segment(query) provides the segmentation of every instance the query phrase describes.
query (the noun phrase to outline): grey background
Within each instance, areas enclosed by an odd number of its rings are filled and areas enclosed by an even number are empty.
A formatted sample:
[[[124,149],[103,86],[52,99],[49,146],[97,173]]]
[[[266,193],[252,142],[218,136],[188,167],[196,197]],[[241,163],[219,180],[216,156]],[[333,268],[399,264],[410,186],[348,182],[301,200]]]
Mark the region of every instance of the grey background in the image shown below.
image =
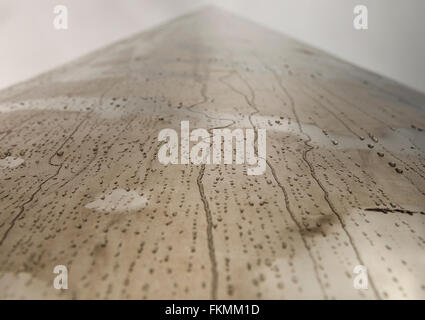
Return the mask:
[[[207,4],[212,4],[284,33],[328,52],[355,64],[393,79],[410,87],[425,93],[425,0],[246,0],[55,0],[0,0],[0,89],[31,77],[126,36],[145,30],[179,15],[195,10]],[[369,10],[369,30],[359,31],[353,28],[353,9],[356,4],[365,4]],[[59,4],[67,5],[69,12],[69,30],[59,31],[53,28],[53,7]]]

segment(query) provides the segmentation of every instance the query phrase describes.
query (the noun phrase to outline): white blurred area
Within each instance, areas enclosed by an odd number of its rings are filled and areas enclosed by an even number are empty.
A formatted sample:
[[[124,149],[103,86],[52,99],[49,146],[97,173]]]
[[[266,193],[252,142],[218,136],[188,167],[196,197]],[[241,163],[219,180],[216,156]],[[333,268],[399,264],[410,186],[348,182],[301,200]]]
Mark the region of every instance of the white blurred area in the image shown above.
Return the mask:
[[[208,1],[189,0],[48,0],[0,0],[0,88],[3,88],[53,68],[108,44],[147,29],[190,11],[198,8]],[[55,15],[53,11],[56,5],[65,5],[68,9],[68,30],[56,30],[53,25]]]
[[[308,43],[355,64],[388,77],[425,93],[425,0],[215,0],[17,0],[0,0],[0,89],[24,80],[69,61],[91,51],[128,36],[155,26],[185,13],[199,9],[205,5],[212,4]],[[365,4],[369,10],[369,30],[359,31],[353,29],[353,7],[358,4]],[[53,28],[53,9],[57,5],[67,5],[69,13],[69,29],[60,31]]]

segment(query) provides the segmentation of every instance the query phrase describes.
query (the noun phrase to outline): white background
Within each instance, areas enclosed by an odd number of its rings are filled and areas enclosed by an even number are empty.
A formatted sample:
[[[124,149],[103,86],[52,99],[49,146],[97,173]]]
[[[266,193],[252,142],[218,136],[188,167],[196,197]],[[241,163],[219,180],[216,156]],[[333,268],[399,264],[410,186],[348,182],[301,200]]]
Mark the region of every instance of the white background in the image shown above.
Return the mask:
[[[215,1],[205,0],[12,0],[0,0],[0,89],[38,74],[112,42],[146,29],[209,3],[216,5],[329,52],[348,61],[396,80],[425,93],[425,0],[219,0]],[[353,29],[353,9],[356,4],[368,5],[369,12],[369,30],[359,31]],[[67,5],[69,12],[69,29],[65,31],[58,31],[53,28],[53,7],[59,4]]]

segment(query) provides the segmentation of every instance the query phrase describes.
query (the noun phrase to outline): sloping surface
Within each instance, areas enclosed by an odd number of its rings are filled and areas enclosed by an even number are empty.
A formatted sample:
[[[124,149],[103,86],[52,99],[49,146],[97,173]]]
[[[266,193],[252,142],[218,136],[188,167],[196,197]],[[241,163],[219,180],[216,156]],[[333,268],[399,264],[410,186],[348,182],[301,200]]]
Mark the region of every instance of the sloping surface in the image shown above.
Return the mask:
[[[341,61],[305,45],[214,8],[208,8],[118,43],[0,93],[0,298],[239,298],[372,298],[425,298],[425,175],[424,96]],[[165,127],[180,131],[181,120],[189,120],[191,128],[265,128],[267,132],[267,169],[264,175],[248,176],[245,165],[163,165],[158,162],[158,132]],[[66,265],[69,271],[69,289],[60,291],[53,288],[55,265]],[[358,265],[366,265],[369,275],[369,290],[360,290],[353,288],[354,268]]]

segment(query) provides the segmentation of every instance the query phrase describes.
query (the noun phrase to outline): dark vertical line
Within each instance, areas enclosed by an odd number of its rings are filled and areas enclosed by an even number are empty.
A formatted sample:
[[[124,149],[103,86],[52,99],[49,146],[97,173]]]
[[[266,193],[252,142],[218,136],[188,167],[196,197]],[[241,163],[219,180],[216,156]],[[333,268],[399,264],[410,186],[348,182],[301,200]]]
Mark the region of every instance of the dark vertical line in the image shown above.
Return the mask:
[[[211,213],[207,199],[205,195],[204,188],[202,181],[204,175],[205,169],[205,163],[201,167],[197,181],[198,186],[202,202],[203,202],[206,217],[207,225],[207,237],[209,254],[211,265],[212,280],[211,283],[211,297],[213,300],[217,300],[218,278],[217,263],[215,253],[215,249],[213,235],[213,228],[212,217]]]

